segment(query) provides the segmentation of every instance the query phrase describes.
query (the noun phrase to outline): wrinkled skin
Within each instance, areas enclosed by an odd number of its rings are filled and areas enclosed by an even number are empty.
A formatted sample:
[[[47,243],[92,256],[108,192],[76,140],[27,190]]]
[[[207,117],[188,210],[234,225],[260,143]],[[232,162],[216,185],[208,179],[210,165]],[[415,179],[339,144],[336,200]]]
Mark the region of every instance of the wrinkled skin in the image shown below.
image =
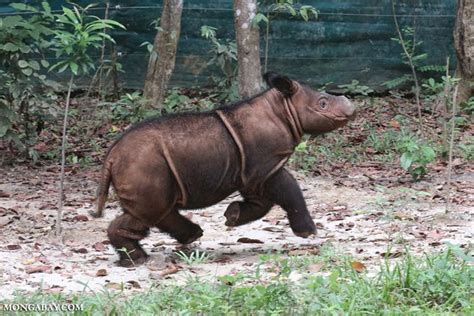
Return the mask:
[[[204,113],[186,113],[147,120],[130,129],[111,147],[105,160],[98,192],[98,211],[94,216],[102,216],[110,182],[112,184],[125,212],[110,224],[108,235],[112,245],[117,249],[127,249],[119,252],[121,266],[127,266],[145,262],[147,255],[138,242],[147,236],[150,227],[157,227],[184,244],[190,243],[202,236],[202,228],[180,214],[179,210],[203,208],[217,203],[236,191],[241,193],[244,201],[232,202],[224,213],[226,226],[239,226],[263,218],[276,203],[286,211],[291,228],[297,236],[306,237],[316,233],[316,227],[308,211],[299,186],[290,173],[283,167],[305,133],[315,135],[328,132],[342,126],[355,115],[355,108],[347,98],[317,92],[306,86],[274,73],[268,73],[264,75],[270,89],[246,101]]]

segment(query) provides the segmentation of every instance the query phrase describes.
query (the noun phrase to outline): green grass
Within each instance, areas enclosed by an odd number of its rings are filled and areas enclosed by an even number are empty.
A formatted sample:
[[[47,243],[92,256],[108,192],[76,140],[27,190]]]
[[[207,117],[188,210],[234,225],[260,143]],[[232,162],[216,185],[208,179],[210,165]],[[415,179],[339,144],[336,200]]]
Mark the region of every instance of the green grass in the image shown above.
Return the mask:
[[[23,302],[34,303],[65,302],[83,304],[84,310],[79,314],[90,315],[142,315],[165,314],[193,315],[197,314],[214,315],[228,314],[233,315],[345,315],[472,315],[474,311],[474,269],[472,265],[472,257],[467,256],[458,248],[453,246],[448,250],[440,254],[418,257],[406,256],[396,263],[387,259],[378,269],[378,274],[374,277],[369,277],[365,272],[359,273],[352,268],[350,258],[324,258],[325,266],[322,272],[314,273],[302,273],[305,277],[296,283],[289,280],[289,274],[296,269],[303,272],[306,266],[319,260],[307,258],[297,259],[280,255],[263,256],[260,264],[253,275],[240,274],[220,276],[216,279],[209,280],[205,278],[189,277],[184,285],[159,285],[141,293],[129,294],[119,291],[105,290],[95,293],[83,293],[70,296],[44,294],[40,292],[24,295],[18,294],[13,300],[0,302],[5,303]],[[275,268],[271,278],[263,278],[261,269]]]
[[[189,253],[183,252],[184,251],[179,251],[175,253],[181,261],[182,261],[188,265],[193,265],[200,264],[208,262],[211,258],[212,256],[202,251],[196,250]]]

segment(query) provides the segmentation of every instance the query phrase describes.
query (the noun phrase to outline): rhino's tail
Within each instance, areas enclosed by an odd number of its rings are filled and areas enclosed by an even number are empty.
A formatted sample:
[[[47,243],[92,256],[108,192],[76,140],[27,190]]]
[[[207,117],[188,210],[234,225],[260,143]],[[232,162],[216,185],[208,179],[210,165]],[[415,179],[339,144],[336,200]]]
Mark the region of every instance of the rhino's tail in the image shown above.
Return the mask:
[[[90,215],[95,218],[104,216],[103,215],[103,211],[108,194],[109,188],[111,181],[111,175],[109,167],[107,163],[103,166],[101,178],[97,190],[96,198],[97,206],[97,211],[95,212],[92,210],[89,211]]]

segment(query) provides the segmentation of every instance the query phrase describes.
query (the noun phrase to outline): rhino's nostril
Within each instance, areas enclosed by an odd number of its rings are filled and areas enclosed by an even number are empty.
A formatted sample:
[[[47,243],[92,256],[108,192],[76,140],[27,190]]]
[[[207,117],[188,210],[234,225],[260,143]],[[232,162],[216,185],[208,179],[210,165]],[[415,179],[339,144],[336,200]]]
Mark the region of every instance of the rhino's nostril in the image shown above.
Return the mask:
[[[353,118],[356,114],[356,108],[354,104],[347,98],[343,96],[339,98],[342,98],[341,110],[344,114],[346,117]]]

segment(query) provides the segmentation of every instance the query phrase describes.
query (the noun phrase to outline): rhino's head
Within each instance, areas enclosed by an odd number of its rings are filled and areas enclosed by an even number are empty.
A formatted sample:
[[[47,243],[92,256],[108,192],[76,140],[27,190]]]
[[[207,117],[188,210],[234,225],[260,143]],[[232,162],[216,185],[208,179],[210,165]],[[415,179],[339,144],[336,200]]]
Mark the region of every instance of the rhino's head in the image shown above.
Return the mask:
[[[336,96],[316,91],[305,85],[292,80],[287,77],[271,72],[267,72],[264,77],[270,88],[276,88],[279,92],[283,94],[287,101],[294,109],[301,128],[304,133],[316,135],[331,131],[342,126],[355,117],[356,109],[354,105],[344,96]]]

